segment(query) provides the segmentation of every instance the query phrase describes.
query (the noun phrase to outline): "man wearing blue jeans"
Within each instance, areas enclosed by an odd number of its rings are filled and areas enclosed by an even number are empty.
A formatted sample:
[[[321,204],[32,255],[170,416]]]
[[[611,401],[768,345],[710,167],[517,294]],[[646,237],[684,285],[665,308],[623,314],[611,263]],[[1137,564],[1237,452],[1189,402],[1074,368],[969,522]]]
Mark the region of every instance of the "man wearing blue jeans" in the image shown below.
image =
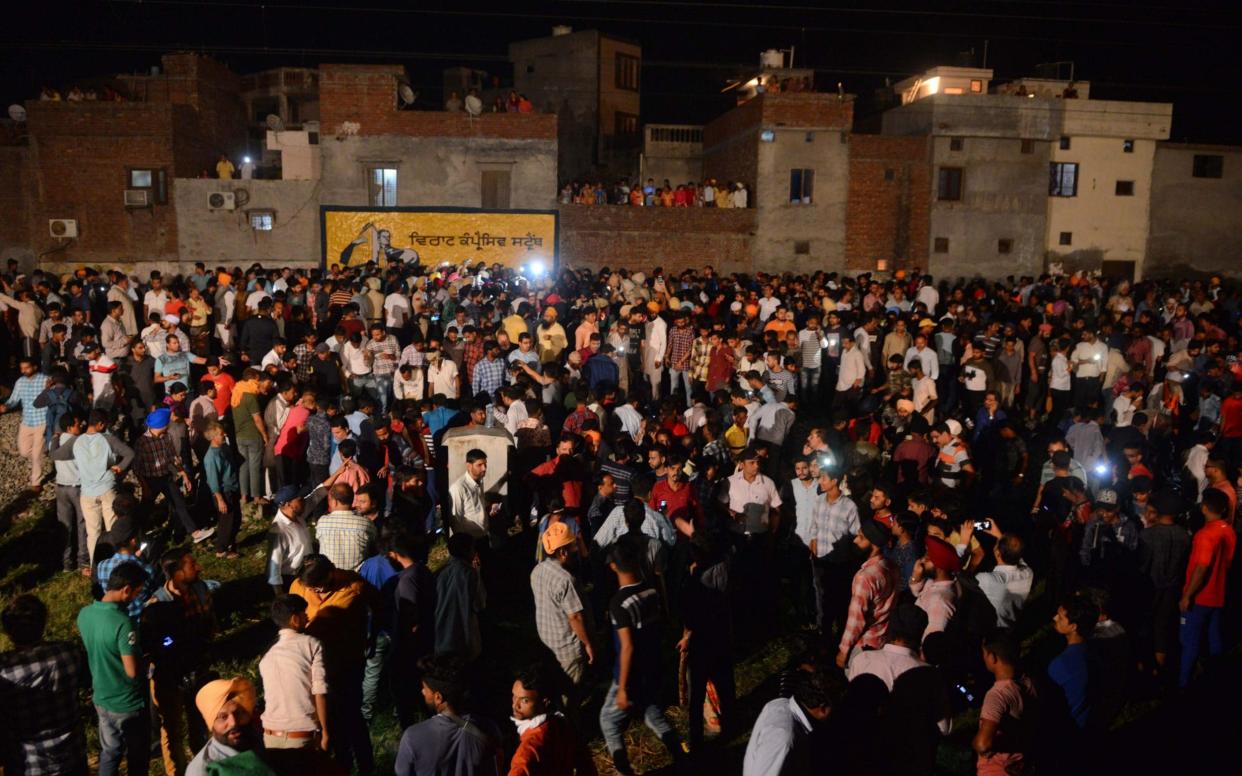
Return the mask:
[[[1203,493],[1201,506],[1205,521],[1204,526],[1193,536],[1185,586],[1180,602],[1181,618],[1180,639],[1182,647],[1179,681],[1179,686],[1184,688],[1189,684],[1195,664],[1202,649],[1203,633],[1207,632],[1207,655],[1213,657],[1223,653],[1222,614],[1225,603],[1226,575],[1236,547],[1235,532],[1223,518],[1229,513],[1229,500],[1225,493],[1215,488],[1209,488]]]
[[[102,599],[83,608],[76,619],[85,647],[92,679],[93,699],[99,721],[99,776],[115,776],[121,757],[125,755],[130,776],[146,776],[150,757],[150,717],[146,707],[146,675],[141,666],[141,649],[136,625],[127,614],[127,608],[143,591],[148,575],[137,563],[120,563],[105,582],[106,591]]]
[[[600,712],[600,727],[616,771],[623,776],[632,774],[623,737],[624,727],[631,715],[641,715],[645,723],[662,741],[676,762],[681,759],[682,751],[678,737],[657,703],[659,685],[660,601],[658,592],[641,578],[642,546],[623,538],[609,550],[608,562],[618,581],[618,588],[609,605],[609,615],[613,628],[616,657],[613,679]]]

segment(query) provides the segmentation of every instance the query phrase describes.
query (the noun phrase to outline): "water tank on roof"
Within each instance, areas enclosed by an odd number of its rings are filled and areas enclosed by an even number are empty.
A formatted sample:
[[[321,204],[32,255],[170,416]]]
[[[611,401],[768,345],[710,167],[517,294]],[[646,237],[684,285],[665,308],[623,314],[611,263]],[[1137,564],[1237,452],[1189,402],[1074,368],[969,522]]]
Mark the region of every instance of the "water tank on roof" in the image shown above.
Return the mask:
[[[767,69],[779,69],[784,67],[784,53],[776,49],[769,49],[762,52],[760,56],[760,63],[762,68]]]
[[[567,35],[573,32],[572,26],[564,25],[557,25],[552,28],[552,36],[557,37]]]

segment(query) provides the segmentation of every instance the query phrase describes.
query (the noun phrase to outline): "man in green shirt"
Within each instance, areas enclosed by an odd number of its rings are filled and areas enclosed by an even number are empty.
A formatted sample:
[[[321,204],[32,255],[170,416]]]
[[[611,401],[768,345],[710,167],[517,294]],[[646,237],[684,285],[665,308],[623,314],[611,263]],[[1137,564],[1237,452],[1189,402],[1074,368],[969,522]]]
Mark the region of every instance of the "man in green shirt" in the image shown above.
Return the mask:
[[[146,582],[146,573],[137,563],[122,563],[114,569],[106,582],[106,591],[102,599],[82,609],[77,617],[77,625],[86,649],[93,687],[93,698],[99,721],[99,776],[115,776],[123,752],[126,756],[130,776],[146,776],[148,771],[150,722],[146,707],[145,677],[140,665],[141,651],[137,629],[127,613],[127,607],[140,594]]]

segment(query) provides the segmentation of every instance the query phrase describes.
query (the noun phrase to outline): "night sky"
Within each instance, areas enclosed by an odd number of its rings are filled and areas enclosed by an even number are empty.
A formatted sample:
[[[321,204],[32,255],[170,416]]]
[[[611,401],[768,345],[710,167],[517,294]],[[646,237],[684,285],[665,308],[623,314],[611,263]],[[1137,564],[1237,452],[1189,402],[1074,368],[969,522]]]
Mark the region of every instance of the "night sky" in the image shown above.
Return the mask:
[[[1242,144],[1237,114],[1240,32],[1236,2],[1177,3],[1173,0],[1070,2],[1007,0],[965,3],[912,3],[902,0],[806,2],[662,2],[655,0],[568,0],[516,3],[367,0],[274,0],[264,3],[235,0],[118,0],[84,3],[36,2],[10,12],[0,39],[0,98],[7,104],[35,97],[41,82],[63,89],[96,76],[148,70],[166,50],[196,50],[211,54],[242,74],[283,65],[312,67],[324,62],[404,63],[427,108],[438,104],[442,68],[462,64],[486,69],[508,81],[507,42],[547,34],[555,23],[597,29],[642,43],[644,53],[642,119],[647,122],[702,123],[729,108],[730,98],[719,93],[728,78],[756,66],[761,49],[795,47],[796,67],[815,67],[817,87],[834,91],[838,81],[860,97],[858,116],[876,111],[873,94],[889,77],[893,82],[936,64],[983,64],[985,47],[997,81],[1034,73],[1037,64],[1072,60],[1077,79],[1092,81],[1092,97],[1175,102],[1173,140]]]

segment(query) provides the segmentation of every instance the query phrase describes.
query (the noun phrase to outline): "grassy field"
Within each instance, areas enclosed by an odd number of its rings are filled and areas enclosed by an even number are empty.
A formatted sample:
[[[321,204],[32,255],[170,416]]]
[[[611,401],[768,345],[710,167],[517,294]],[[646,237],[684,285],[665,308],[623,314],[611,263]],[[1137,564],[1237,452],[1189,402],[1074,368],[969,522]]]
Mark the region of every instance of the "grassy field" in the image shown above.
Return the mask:
[[[77,639],[74,620],[79,609],[90,601],[89,581],[76,574],[56,571],[59,550],[52,502],[24,497],[0,509],[0,606],[19,591],[35,592],[50,609],[48,639]],[[265,615],[272,593],[263,580],[267,521],[249,511],[238,542],[240,559],[220,561],[205,547],[198,555],[205,577],[222,583],[214,598],[222,630],[213,645],[213,670],[222,676],[243,675],[257,681],[257,662],[276,635]],[[544,656],[533,625],[533,603],[518,566],[533,548],[531,537],[519,537],[506,556],[515,584],[489,590],[488,612],[484,624],[485,652],[475,666],[476,704],[481,712],[502,723],[508,718],[508,692],[514,669]],[[744,638],[737,665],[740,723],[738,736],[732,740],[709,743],[694,772],[739,773],[747,732],[762,705],[775,696],[775,677],[805,645],[788,620],[771,638]],[[978,714],[969,709],[956,717],[953,733],[941,743],[937,767],[941,773],[966,774],[975,772],[970,746]],[[1128,703],[1116,728],[1120,740],[1129,741],[1131,756],[1146,743],[1140,731],[1175,712],[1149,700]],[[382,697],[372,731],[379,773],[391,773],[400,733],[389,697]],[[670,764],[661,744],[639,723],[628,732],[631,757],[640,772],[662,772]],[[1028,628],[1025,648],[1031,665],[1042,665],[1060,649],[1061,641],[1037,620]],[[669,717],[680,732],[685,732],[686,710],[677,706],[670,680]],[[93,755],[95,748],[94,716],[86,694],[82,697],[82,711]],[[591,741],[601,773],[613,773],[597,731]],[[597,668],[599,696],[606,688],[610,656],[606,647]],[[438,569],[446,560],[442,544],[432,553],[431,568]],[[674,655],[671,632],[667,640],[667,655]],[[161,772],[162,766],[154,760],[152,773]],[[1040,603],[1037,597],[1029,608],[1036,612]],[[11,647],[0,635],[0,648]],[[608,643],[602,632],[596,644]],[[406,692],[418,692],[418,688],[401,688]]]

